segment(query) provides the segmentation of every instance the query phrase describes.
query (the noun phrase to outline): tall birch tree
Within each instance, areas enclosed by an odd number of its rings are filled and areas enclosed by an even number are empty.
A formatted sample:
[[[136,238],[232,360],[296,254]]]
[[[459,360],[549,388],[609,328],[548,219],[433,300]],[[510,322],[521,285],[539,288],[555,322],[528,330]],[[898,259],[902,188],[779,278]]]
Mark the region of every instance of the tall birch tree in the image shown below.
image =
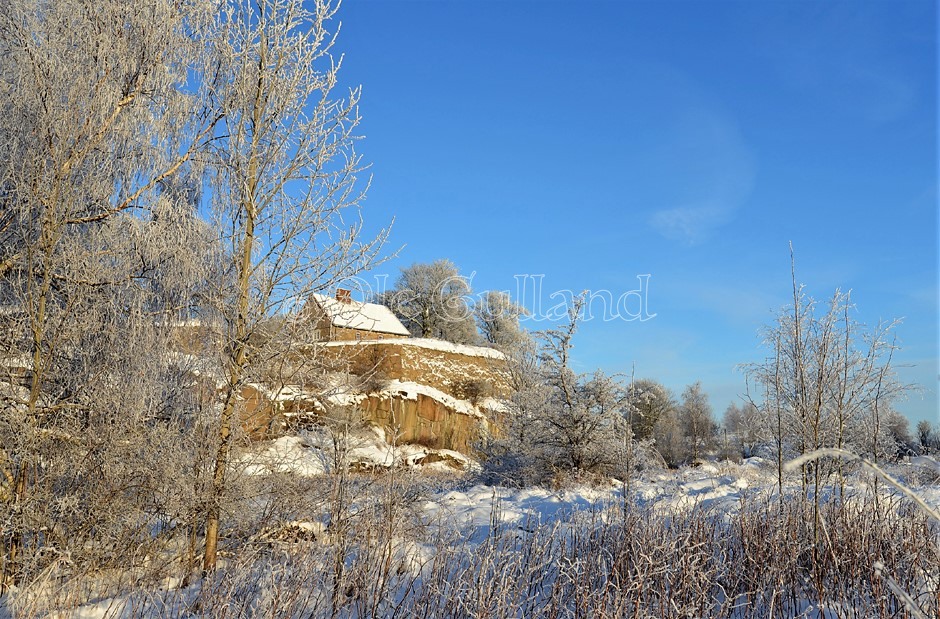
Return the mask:
[[[286,350],[310,336],[299,320],[287,318],[315,291],[326,289],[374,263],[385,238],[385,232],[364,241],[358,208],[368,185],[360,176],[365,168],[356,149],[360,89],[354,88],[338,94],[338,76],[343,59],[331,54],[339,27],[334,20],[339,4],[326,0],[236,0],[227,4],[223,18],[227,31],[221,64],[229,70],[216,94],[225,115],[213,145],[212,217],[227,257],[227,275],[219,281],[217,316],[223,326],[221,402],[216,423],[210,491],[206,506],[204,571],[215,568],[232,449],[243,405],[240,396],[244,386],[259,379]],[[263,376],[276,384],[279,377]]]

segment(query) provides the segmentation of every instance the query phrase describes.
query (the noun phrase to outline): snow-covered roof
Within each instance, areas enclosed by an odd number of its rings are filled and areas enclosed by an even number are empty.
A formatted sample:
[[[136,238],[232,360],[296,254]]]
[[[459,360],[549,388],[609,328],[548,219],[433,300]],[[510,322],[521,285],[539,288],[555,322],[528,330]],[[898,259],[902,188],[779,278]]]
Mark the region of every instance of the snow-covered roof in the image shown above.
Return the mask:
[[[330,320],[332,325],[336,327],[408,336],[410,332],[402,324],[389,308],[383,305],[353,301],[343,302],[329,296],[314,293],[312,297]]]

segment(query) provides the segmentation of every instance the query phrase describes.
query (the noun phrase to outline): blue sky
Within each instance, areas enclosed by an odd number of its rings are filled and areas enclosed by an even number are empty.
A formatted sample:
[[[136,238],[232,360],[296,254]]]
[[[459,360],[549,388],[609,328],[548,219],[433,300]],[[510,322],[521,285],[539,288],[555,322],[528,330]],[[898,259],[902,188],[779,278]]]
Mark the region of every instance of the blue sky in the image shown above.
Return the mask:
[[[660,380],[675,391],[700,379],[718,414],[745,389],[738,365],[763,359],[758,332],[789,299],[789,241],[795,244],[798,277],[819,300],[838,287],[852,290],[859,320],[869,324],[900,316],[901,376],[927,389],[898,406],[913,419],[938,420],[938,234],[937,8],[935,2],[658,2],[412,1],[346,0],[337,50],[345,53],[343,79],[363,86],[361,150],[373,164],[374,182],[363,213],[370,228],[395,219],[391,245],[401,253],[375,272],[394,276],[400,266],[442,258],[452,259],[479,289],[516,290],[516,274],[542,274],[543,294],[558,290],[610,290],[615,297],[639,287],[638,275],[649,274],[649,321],[591,320],[581,326],[574,353],[579,370],[631,371]]]

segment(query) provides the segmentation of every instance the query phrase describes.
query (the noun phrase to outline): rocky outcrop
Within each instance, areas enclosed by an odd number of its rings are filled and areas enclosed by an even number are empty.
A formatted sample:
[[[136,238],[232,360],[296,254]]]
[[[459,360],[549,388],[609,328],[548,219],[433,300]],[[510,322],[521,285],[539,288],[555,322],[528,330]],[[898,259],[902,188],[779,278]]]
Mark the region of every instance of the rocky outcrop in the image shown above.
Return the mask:
[[[275,436],[290,428],[321,423],[329,418],[353,419],[382,429],[387,437],[397,443],[421,445],[433,449],[451,450],[468,454],[499,411],[498,397],[506,395],[508,388],[504,357],[497,351],[486,348],[455,345],[435,340],[409,339],[392,341],[332,342],[316,346],[317,363],[334,370],[333,376],[343,377],[341,386],[323,387],[316,392],[288,386],[274,392],[262,384],[247,385],[241,389],[241,426],[248,436],[256,440]]]
[[[363,421],[374,424],[385,429],[387,436],[394,437],[398,442],[422,445],[434,449],[446,449],[468,454],[489,424],[490,412],[496,405],[494,400],[486,399],[474,404],[466,400],[457,399],[426,385],[394,381],[380,391],[366,394],[358,405]]]

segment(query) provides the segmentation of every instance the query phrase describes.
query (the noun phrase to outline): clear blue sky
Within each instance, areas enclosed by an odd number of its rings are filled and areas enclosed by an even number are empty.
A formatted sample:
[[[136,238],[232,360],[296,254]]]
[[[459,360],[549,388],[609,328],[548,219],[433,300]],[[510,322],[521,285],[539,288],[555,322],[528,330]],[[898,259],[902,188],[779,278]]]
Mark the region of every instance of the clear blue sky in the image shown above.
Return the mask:
[[[718,414],[744,390],[744,377],[734,366],[762,359],[758,332],[789,299],[789,241],[796,247],[798,277],[819,300],[837,288],[852,289],[861,322],[900,317],[902,377],[927,389],[899,406],[912,419],[938,420],[938,229],[937,10],[935,2],[658,2],[412,1],[346,0],[337,50],[345,52],[344,80],[363,85],[361,150],[373,164],[374,183],[363,213],[370,227],[396,218],[391,245],[405,248],[378,272],[395,276],[399,266],[449,257],[466,275],[475,271],[474,288],[516,290],[516,274],[544,274],[543,290],[609,290],[617,296],[638,286],[637,275],[650,273],[648,300],[652,321],[586,321],[576,341],[575,362],[583,372],[598,367],[658,379],[677,392],[686,384],[701,379]]]

